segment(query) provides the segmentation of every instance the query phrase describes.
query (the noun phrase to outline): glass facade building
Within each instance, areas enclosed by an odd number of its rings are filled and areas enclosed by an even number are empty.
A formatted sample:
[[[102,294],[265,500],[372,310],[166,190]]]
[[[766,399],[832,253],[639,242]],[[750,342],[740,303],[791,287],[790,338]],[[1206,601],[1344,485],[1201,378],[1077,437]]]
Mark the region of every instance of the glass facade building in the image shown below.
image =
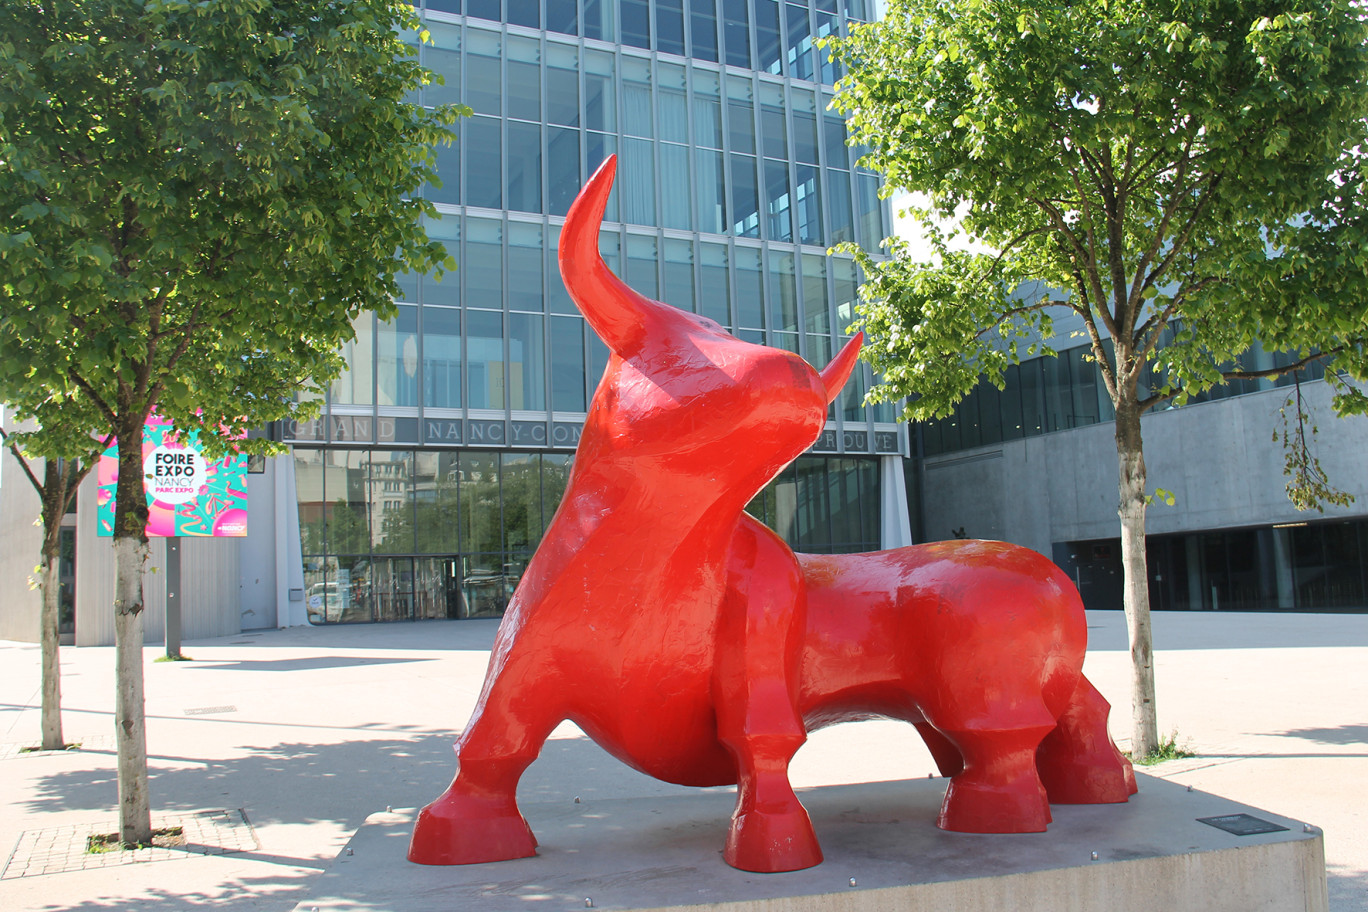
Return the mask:
[[[426,226],[459,264],[442,278],[406,276],[397,318],[382,323],[365,314],[345,352],[349,370],[328,390],[322,420],[284,429],[292,445],[310,617],[317,622],[498,615],[560,500],[588,404],[609,355],[574,307],[558,276],[556,251],[562,219],[580,186],[608,154],[618,154],[618,176],[599,241],[606,263],[641,293],[711,317],[744,339],[794,351],[822,368],[846,339],[859,279],[853,259],[826,255],[827,246],[849,240],[875,250],[891,224],[876,175],[858,168],[841,119],[828,110],[837,68],[814,42],[869,16],[865,0],[429,0],[420,9],[428,41],[410,38],[423,63],[443,78],[412,99],[420,104],[464,103],[474,112],[457,125],[458,141],[437,151],[438,179],[422,190],[441,215]],[[907,439],[890,406],[861,406],[871,378],[860,364],[815,447],[759,497],[751,509],[803,551],[867,550],[879,547],[880,460],[907,456]]]

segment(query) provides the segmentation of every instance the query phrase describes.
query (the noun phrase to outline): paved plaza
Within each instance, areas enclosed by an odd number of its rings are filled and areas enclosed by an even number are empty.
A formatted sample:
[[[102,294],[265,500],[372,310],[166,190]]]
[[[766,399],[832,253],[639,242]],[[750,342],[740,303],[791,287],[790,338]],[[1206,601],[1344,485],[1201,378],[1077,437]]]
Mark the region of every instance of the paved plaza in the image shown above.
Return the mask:
[[[175,844],[134,853],[86,854],[86,837],[114,831],[113,648],[64,648],[62,654],[65,734],[82,748],[60,753],[26,752],[39,737],[39,652],[35,645],[0,642],[0,908],[7,912],[46,910],[294,910],[369,814],[422,805],[443,790],[455,768],[450,744],[475,702],[497,622],[479,620],[260,631],[185,644],[190,663],[154,663],[160,649],[146,651],[148,737],[154,826],[180,828]],[[1160,726],[1198,756],[1151,767],[1149,773],[1323,828],[1333,912],[1368,911],[1368,615],[1161,613],[1154,616]],[[793,780],[800,786],[926,777],[935,767],[909,725],[864,721],[815,733],[793,763]],[[521,802],[670,795],[688,791],[637,775],[564,724],[522,781]],[[1112,730],[1125,746],[1129,666],[1121,613],[1089,612],[1091,647],[1086,672],[1113,705]]]

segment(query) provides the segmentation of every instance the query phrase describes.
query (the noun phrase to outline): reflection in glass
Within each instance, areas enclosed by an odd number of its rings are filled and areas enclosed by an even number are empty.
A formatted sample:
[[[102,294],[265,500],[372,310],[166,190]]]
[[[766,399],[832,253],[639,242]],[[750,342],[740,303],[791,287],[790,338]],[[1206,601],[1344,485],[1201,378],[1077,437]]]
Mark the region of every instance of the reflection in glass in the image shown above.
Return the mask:
[[[459,499],[460,505],[459,520],[462,550],[469,552],[498,552],[502,550],[499,454],[463,451],[459,455]]]
[[[378,553],[410,553],[415,550],[412,487],[412,451],[371,451],[368,497],[368,508],[371,518],[372,550]]]
[[[552,316],[551,321],[551,358],[552,408],[557,411],[572,412],[586,412],[586,378],[583,333],[583,321],[575,317]]]
[[[400,304],[395,319],[377,327],[377,384],[379,405],[417,406],[418,372],[417,306]]]
[[[424,330],[422,340],[423,361],[424,405],[433,407],[456,408],[461,406],[461,355],[460,310],[425,306],[423,313]]]
[[[502,409],[506,407],[506,385],[504,355],[503,316],[500,312],[470,310],[466,311],[467,381],[468,407],[475,409]]]
[[[513,313],[508,316],[509,341],[508,384],[509,409],[518,410],[545,410],[545,371],[546,359],[543,341],[543,317],[537,314]]]
[[[502,501],[504,538],[503,551],[528,551],[541,539],[543,529],[542,522],[540,463],[535,454],[502,454]]]
[[[345,362],[345,366],[340,376],[331,383],[330,398],[333,403],[368,405],[373,402],[374,364],[373,357],[375,316],[370,311],[358,315],[352,323],[356,338],[342,344],[340,353]]]
[[[415,454],[414,487],[416,539],[416,551],[428,553],[455,553],[458,549],[458,461],[456,452],[420,452]]]

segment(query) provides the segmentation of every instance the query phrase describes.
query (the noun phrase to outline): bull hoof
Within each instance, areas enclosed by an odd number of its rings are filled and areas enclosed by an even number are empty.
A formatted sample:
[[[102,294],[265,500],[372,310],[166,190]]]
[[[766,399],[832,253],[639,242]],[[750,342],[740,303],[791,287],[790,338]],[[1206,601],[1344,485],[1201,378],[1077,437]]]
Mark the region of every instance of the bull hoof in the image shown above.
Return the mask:
[[[415,825],[407,857],[409,861],[427,865],[451,865],[495,862],[536,855],[537,843],[528,825],[512,801],[493,806],[487,802],[464,798],[449,792],[421,810]]]
[[[781,813],[748,812],[734,816],[723,855],[724,861],[733,868],[760,873],[774,873],[800,870],[821,864],[823,856],[807,813],[800,805],[795,810]]]
[[[1044,832],[1051,819],[1048,802],[1043,788],[1033,776],[1032,781],[1004,784],[951,780],[937,823],[940,828],[957,832],[995,834]]]

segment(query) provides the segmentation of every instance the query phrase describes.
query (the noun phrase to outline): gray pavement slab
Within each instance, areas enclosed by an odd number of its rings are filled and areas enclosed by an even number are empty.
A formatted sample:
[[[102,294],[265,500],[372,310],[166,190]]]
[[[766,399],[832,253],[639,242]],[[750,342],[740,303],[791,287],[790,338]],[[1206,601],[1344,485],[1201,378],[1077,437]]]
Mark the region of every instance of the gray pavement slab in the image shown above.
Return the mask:
[[[0,880],[0,909],[10,912],[35,910],[174,909],[291,910],[315,888],[319,878],[372,813],[422,805],[439,794],[455,771],[451,743],[473,709],[496,625],[493,621],[434,621],[398,624],[260,631],[184,644],[190,663],[153,663],[160,650],[146,650],[148,738],[154,816],[240,809],[252,828],[256,849]],[[1199,756],[1150,768],[1151,775],[1324,829],[1331,910],[1368,912],[1368,665],[1368,615],[1161,613],[1154,616],[1159,723]],[[112,741],[113,649],[98,646],[62,649],[64,722],[68,740],[85,740],[85,749],[52,754],[17,753],[38,740],[39,654],[32,644],[0,643],[0,864],[6,863],[25,833],[66,827],[105,828],[117,802]],[[922,778],[935,767],[910,726],[874,720],[816,732],[795,759],[791,772],[798,787]],[[697,794],[657,782],[624,767],[567,724],[555,732],[519,790],[523,805]],[[1128,659],[1121,613],[1089,613],[1091,648],[1085,671],[1114,706],[1111,729],[1123,747],[1128,730]]]

